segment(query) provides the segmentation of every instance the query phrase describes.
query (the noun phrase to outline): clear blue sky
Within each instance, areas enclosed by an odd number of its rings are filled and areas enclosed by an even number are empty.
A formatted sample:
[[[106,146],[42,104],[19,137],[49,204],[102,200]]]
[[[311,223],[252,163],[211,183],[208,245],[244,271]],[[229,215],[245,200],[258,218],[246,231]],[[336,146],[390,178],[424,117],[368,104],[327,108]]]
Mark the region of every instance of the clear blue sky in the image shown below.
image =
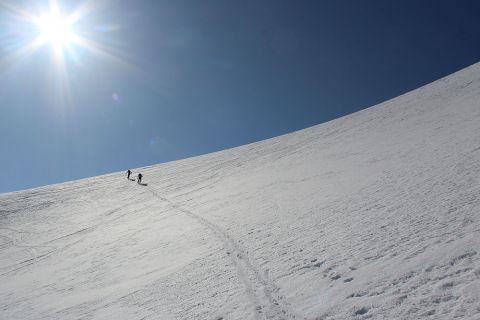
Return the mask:
[[[230,1],[134,0],[92,1],[86,7],[82,1],[58,1],[63,15],[84,9],[70,29],[88,42],[72,42],[61,49],[62,60],[56,56],[51,43],[31,46],[32,41],[43,29],[18,16],[37,15],[49,7],[48,1],[0,1],[0,168],[2,172],[0,192],[7,192],[144,166],[216,151],[272,137],[324,122],[378,103],[423,85],[478,61],[480,57],[480,3],[476,1],[384,1],[319,1]]]

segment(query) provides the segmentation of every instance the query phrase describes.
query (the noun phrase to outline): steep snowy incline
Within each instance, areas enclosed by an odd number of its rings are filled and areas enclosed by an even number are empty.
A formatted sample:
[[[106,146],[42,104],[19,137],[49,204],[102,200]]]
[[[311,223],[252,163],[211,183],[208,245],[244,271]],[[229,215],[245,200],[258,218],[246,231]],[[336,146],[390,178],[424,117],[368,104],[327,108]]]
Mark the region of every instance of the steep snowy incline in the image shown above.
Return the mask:
[[[14,193],[0,195],[0,319],[373,319],[480,319],[480,65],[476,64],[441,80],[371,108],[327,123],[272,139],[216,153],[140,169],[148,186],[140,186],[118,173]]]

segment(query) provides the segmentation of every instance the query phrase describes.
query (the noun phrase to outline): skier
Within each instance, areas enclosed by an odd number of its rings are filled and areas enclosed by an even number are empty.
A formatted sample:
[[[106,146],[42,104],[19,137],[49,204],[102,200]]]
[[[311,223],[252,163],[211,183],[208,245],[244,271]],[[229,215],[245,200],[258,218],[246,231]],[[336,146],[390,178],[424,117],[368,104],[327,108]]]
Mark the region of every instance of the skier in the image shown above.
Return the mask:
[[[140,173],[138,175],[138,179],[137,180],[138,184],[141,184],[141,180],[143,175]]]
[[[129,168],[127,171],[127,179],[131,180],[130,179],[131,171]]]

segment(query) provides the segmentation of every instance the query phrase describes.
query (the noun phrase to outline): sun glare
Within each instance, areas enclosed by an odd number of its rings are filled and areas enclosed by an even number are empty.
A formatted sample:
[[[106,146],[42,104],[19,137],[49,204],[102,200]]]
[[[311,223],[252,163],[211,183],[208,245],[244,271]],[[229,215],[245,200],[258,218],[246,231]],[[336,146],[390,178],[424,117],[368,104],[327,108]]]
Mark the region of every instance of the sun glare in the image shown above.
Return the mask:
[[[81,59],[87,58],[89,55],[120,66],[130,68],[120,57],[120,52],[102,42],[112,32],[119,30],[117,26],[101,25],[93,25],[89,24],[85,18],[95,10],[95,6],[91,0],[82,0],[76,1],[76,7],[60,5],[66,1],[57,0],[33,1],[38,6],[29,6],[29,9],[13,4],[21,1],[15,0],[0,0],[0,53],[6,47],[6,55],[0,54],[0,69],[24,61],[29,55],[33,58],[45,57],[45,54],[36,55],[37,50],[48,45],[52,48],[52,64],[45,66],[49,68],[47,75],[53,81],[47,81],[46,85],[52,88],[52,97],[64,104],[72,104],[70,77],[69,71],[78,66],[86,65]],[[3,34],[12,35],[18,35],[18,37],[4,37]]]
[[[57,51],[62,51],[65,47],[74,42],[76,37],[71,28],[72,24],[67,17],[62,16],[59,11],[53,11],[49,13],[44,15],[43,15],[36,20],[36,25],[39,31],[40,35],[38,40],[40,44],[49,43]]]

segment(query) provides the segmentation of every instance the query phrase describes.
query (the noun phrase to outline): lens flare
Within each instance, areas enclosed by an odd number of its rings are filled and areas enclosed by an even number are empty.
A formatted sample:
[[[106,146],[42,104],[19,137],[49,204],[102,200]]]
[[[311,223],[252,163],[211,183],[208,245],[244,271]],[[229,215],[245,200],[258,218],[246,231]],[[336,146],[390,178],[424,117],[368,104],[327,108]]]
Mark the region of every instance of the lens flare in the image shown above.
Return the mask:
[[[112,99],[114,102],[118,102],[120,101],[120,97],[118,93],[114,92],[113,94],[112,92]]]

